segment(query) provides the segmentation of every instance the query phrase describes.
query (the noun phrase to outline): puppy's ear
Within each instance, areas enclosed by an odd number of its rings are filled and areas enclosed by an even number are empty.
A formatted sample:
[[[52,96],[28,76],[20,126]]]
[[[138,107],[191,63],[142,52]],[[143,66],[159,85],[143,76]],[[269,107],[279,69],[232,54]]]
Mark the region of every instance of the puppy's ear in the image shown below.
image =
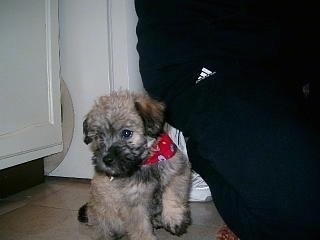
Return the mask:
[[[144,123],[146,135],[154,137],[158,136],[162,131],[163,130],[165,105],[162,103],[146,95],[140,94],[142,95],[137,95],[135,99],[135,106],[142,119]]]
[[[84,143],[88,145],[89,144],[94,140],[92,138],[88,136],[89,128],[88,123],[88,119],[86,118],[83,123],[83,129],[84,139]]]

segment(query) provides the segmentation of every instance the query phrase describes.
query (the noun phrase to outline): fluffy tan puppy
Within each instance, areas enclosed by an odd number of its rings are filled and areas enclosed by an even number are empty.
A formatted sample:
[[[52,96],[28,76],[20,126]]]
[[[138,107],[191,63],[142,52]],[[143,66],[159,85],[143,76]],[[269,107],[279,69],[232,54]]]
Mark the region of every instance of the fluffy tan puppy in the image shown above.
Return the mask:
[[[138,94],[126,91],[119,91],[99,98],[87,115],[83,124],[84,138],[85,143],[90,145],[93,155],[92,160],[95,167],[95,175],[91,183],[90,196],[88,202],[80,208],[78,217],[79,221],[98,226],[103,233],[106,239],[118,239],[127,234],[130,240],[153,240],[157,239],[154,233],[154,229],[163,227],[173,234],[178,235],[183,234],[191,221],[188,200],[189,196],[191,171],[190,163],[173,142],[167,134],[163,132],[165,106],[161,103],[144,94]]]

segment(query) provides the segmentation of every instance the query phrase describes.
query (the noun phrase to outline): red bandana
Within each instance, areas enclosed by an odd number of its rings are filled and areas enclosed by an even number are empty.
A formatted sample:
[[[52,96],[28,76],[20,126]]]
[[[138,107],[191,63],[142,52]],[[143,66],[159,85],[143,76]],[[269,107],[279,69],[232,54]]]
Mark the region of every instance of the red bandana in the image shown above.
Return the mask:
[[[144,163],[144,165],[151,165],[156,164],[160,162],[168,160],[174,156],[177,151],[177,147],[168,134],[162,134],[156,141],[154,145],[152,146],[153,150],[152,154],[149,159],[147,159]]]

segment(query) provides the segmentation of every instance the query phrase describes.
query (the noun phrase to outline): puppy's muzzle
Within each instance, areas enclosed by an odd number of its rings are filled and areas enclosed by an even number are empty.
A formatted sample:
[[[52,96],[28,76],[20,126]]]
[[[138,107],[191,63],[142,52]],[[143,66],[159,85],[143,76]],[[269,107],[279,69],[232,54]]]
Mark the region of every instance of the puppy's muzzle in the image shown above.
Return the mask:
[[[121,152],[119,148],[120,147],[110,147],[108,150],[108,151],[107,155],[103,157],[103,161],[105,164],[109,164],[111,163],[120,156]]]

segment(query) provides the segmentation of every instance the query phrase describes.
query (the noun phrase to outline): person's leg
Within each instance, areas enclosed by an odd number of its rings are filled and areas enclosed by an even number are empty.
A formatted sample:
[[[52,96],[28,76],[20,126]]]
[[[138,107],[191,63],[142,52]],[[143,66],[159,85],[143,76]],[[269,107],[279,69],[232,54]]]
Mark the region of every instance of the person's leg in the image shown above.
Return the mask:
[[[216,206],[224,221],[232,230],[237,236],[241,236],[241,239],[255,239],[253,238],[247,238],[250,236],[255,236],[257,240],[263,238],[259,238],[259,234],[254,227],[247,227],[255,225],[256,221],[253,216],[249,211],[245,204],[245,203],[235,189],[218,173],[216,171],[210,164],[210,160],[202,158],[197,152],[198,146],[191,139],[187,143],[189,158],[192,162],[192,168],[199,173],[209,186],[214,197],[213,200]]]
[[[320,233],[315,227],[315,220],[316,216],[310,219],[303,217],[303,213],[297,208],[298,214],[294,213],[295,209],[293,208],[291,223],[290,216],[281,216],[285,213],[278,210],[279,208],[273,210],[270,206],[264,205],[259,207],[250,205],[252,203],[245,200],[235,187],[239,186],[234,187],[220,174],[212,166],[212,159],[204,159],[202,155],[197,153],[198,145],[191,141],[187,142],[189,157],[192,162],[192,167],[200,174],[210,187],[213,196],[213,200],[218,210],[228,227],[242,240],[285,239],[303,239],[307,237],[309,239],[318,239]],[[296,201],[301,201],[301,196],[297,196],[296,199],[283,198],[276,195],[271,201],[275,204],[283,205],[287,204],[293,206]],[[305,206],[306,212],[310,211],[306,208],[312,208],[312,206]],[[293,182],[288,188],[294,187],[295,183]],[[300,215],[302,219],[294,219]],[[247,194],[260,194],[254,192]],[[265,190],[261,188],[261,193]],[[250,185],[247,190],[250,191]],[[302,200],[301,204],[304,204]]]
[[[319,204],[320,200],[319,159],[319,132],[304,119],[299,119],[299,106],[294,105],[300,101],[292,96],[290,92],[283,93],[280,84],[270,82],[260,78],[261,82],[255,82],[241,77],[237,78],[212,78],[210,84],[205,84],[196,89],[199,93],[192,94],[197,103],[185,128],[189,138],[187,145],[189,156],[192,166],[204,179],[210,187],[214,200],[221,215],[230,228],[242,239],[302,239],[307,237],[311,239],[317,239],[320,226],[318,219],[320,212]]]

